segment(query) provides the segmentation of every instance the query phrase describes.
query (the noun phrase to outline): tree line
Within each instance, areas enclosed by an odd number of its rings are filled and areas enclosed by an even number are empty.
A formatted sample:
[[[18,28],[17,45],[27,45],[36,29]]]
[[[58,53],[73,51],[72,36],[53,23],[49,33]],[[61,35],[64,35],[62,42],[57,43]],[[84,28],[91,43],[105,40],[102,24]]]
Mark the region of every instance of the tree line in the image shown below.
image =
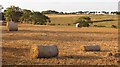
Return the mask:
[[[51,22],[50,18],[47,16],[37,11],[33,11],[26,9],[22,9],[19,7],[13,6],[11,6],[7,8],[3,11],[5,12],[0,13],[2,14],[2,20],[10,22],[11,21],[22,23],[29,23],[34,24],[38,24],[42,25],[48,23],[46,22]]]
[[[117,15],[120,14],[120,12],[116,11],[111,12],[105,11],[100,11],[102,12],[98,11],[83,11],[71,12],[67,13],[69,12],[60,12],[53,10],[45,10],[47,11],[42,11],[43,14],[113,14]]]

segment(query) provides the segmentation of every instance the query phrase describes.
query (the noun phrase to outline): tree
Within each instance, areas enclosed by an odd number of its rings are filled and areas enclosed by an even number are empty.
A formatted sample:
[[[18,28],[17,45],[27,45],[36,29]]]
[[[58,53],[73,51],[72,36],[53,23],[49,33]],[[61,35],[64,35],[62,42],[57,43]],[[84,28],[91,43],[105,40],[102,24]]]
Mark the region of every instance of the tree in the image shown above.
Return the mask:
[[[21,21],[23,22],[27,22],[31,21],[31,17],[32,13],[31,10],[24,9],[22,10],[23,16],[22,14]]]
[[[51,22],[50,21],[49,17],[48,17],[44,15],[39,12],[33,12],[32,16],[32,20],[33,24],[38,24],[43,25],[47,23],[47,22]]]
[[[48,10],[46,11],[42,11],[42,14],[58,14],[60,13],[54,10]]]
[[[82,16],[84,17],[79,17],[76,21],[75,23],[79,23],[79,26],[82,27],[89,27],[90,25],[90,24],[94,23],[92,22],[90,17],[86,17]]]
[[[13,6],[11,6],[7,8],[4,12],[5,16],[4,14],[6,21],[10,21],[19,22],[20,18],[21,18],[22,14],[21,8]]]

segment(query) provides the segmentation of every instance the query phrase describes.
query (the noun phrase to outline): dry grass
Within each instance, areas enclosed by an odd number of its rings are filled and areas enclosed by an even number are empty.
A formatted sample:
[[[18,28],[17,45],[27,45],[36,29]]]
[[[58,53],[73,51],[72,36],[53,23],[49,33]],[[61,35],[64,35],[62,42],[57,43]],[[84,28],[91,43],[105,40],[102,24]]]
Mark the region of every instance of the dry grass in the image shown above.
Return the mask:
[[[29,64],[27,65],[36,64],[78,64],[76,65],[84,64],[98,65],[102,64],[103,65],[111,65],[115,64],[116,66],[118,58],[106,56],[108,52],[115,53],[118,49],[118,41],[117,35],[118,31],[117,29],[107,28],[91,28],[93,27],[87,28],[81,28],[69,27],[45,26],[39,26],[20,24],[19,27],[19,31],[10,32],[8,31],[3,27],[3,32],[2,36],[3,40],[2,45],[3,43],[3,56],[2,60],[3,64]],[[29,57],[30,49],[31,45],[40,45],[43,44],[47,44],[51,45],[53,44],[57,45],[57,46],[59,50],[59,55],[58,57],[50,58],[30,59]],[[100,52],[85,52],[80,50],[80,46],[83,45],[88,45],[90,44],[96,44],[100,46],[102,48]]]

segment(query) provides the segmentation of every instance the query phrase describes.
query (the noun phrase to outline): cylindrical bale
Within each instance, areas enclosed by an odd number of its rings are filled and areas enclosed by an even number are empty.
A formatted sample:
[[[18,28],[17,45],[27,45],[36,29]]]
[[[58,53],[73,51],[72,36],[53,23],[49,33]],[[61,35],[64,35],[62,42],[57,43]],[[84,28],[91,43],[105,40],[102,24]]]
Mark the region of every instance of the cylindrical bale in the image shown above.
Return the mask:
[[[7,25],[8,31],[18,31],[18,23],[12,22],[7,22]]]
[[[81,50],[86,51],[100,51],[100,46],[98,45],[85,45],[81,47]]]
[[[76,27],[80,27],[80,23],[78,23],[77,22]]]
[[[118,53],[114,53],[114,57],[119,57],[120,59],[120,52],[116,52]]]
[[[30,51],[32,59],[33,58],[49,58],[58,56],[58,49],[56,45],[46,46],[41,46],[43,45],[39,46],[35,46],[31,47],[31,51]]]

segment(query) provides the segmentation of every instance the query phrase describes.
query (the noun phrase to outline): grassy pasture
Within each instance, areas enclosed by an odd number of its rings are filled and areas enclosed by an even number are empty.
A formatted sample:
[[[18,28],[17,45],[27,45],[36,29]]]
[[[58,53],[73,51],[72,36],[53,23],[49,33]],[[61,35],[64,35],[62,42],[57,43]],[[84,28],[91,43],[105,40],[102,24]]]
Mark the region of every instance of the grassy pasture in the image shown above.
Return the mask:
[[[89,16],[90,17],[92,21],[94,21],[93,25],[91,26],[97,25],[101,25],[107,27],[111,27],[111,25],[115,25],[118,26],[118,16],[116,15],[52,15],[54,14],[50,15],[50,14],[46,16],[49,16],[52,22],[52,23],[49,24],[60,25],[65,25],[66,26],[67,24],[67,27],[69,23],[70,25],[69,26],[73,25],[72,26],[76,24],[74,24],[76,20],[76,19],[80,17],[81,16]]]

